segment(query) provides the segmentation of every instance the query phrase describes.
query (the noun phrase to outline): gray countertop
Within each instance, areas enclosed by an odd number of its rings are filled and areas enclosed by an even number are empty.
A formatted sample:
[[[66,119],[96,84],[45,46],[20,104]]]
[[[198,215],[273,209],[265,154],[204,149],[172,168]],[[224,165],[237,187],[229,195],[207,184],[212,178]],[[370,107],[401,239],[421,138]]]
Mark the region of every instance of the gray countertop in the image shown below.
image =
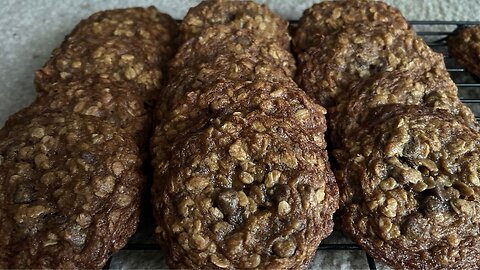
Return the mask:
[[[128,0],[124,1],[116,0],[90,1],[66,0],[61,1],[43,0],[34,1],[20,0],[0,0],[0,48],[0,126],[4,123],[8,116],[33,101],[35,94],[33,82],[34,72],[46,62],[52,50],[60,44],[64,37],[74,26],[81,19],[98,10],[123,7],[154,5],[162,11],[170,14],[177,19],[181,19],[189,7],[199,2],[191,0],[178,0],[174,1],[164,0],[149,1],[143,0]],[[479,13],[480,0],[443,0],[439,1],[419,0],[388,0],[387,2],[401,9],[409,20],[453,20],[458,21],[471,20],[480,21]],[[330,251],[318,252],[310,268],[319,269],[362,269],[367,268],[367,261],[363,252],[359,250],[350,251]],[[121,251],[113,257],[111,268],[166,268],[163,252],[142,250],[140,251]],[[264,0],[258,2],[264,2],[280,15],[288,19],[298,19],[304,9],[308,8],[315,0],[301,1]],[[145,242],[154,242],[151,238],[152,222],[149,218],[141,222],[142,233],[136,235],[132,241]],[[328,243],[349,243],[350,241],[337,232],[325,242]],[[379,263],[378,268],[384,268]]]

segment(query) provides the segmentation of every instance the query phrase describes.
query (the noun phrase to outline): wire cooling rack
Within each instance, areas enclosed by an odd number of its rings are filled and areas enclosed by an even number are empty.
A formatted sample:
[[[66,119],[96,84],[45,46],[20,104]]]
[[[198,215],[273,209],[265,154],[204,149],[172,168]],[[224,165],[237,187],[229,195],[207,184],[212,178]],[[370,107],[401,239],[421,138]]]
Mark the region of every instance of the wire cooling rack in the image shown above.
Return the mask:
[[[447,38],[461,28],[473,25],[480,25],[480,21],[410,21],[410,23],[417,32],[427,43],[434,51],[439,52],[443,54],[448,71],[459,89],[459,95],[462,101],[471,108],[474,113],[477,120],[480,120],[480,79],[467,72],[452,58],[448,55]],[[122,268],[125,261],[123,252],[135,251],[143,256],[147,255],[156,256],[163,260],[163,253],[160,252],[161,248],[153,239],[154,222],[151,214],[150,199],[146,198],[143,209],[138,231],[129,241],[127,245],[118,253],[108,260],[104,269]],[[341,235],[337,227],[332,236],[326,239],[319,247],[317,252],[338,251],[343,251],[347,252],[352,251],[362,252],[366,259],[366,262],[363,268],[373,270],[385,267],[380,263],[378,263],[366,253],[361,251],[361,248]],[[165,267],[165,263],[155,267],[160,268]],[[291,25],[296,25],[297,21],[291,21]]]

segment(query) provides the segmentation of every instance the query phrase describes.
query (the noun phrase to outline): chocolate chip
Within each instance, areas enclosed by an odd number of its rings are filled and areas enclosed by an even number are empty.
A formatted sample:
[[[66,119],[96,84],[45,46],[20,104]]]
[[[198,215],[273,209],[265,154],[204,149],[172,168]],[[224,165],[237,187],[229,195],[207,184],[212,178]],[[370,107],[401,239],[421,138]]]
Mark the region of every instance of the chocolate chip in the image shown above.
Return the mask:
[[[33,186],[27,185],[29,184],[21,183],[17,188],[14,195],[14,203],[15,203],[19,204],[30,203],[36,200],[36,191]]]
[[[216,200],[216,205],[217,203],[218,207],[227,219],[227,221],[231,223],[236,221],[238,215],[239,209],[239,199],[238,194],[235,190],[231,189],[225,189],[219,193]]]
[[[87,163],[91,164],[95,164],[97,162],[97,158],[96,158],[95,154],[94,154],[90,152],[86,152],[85,151],[81,152],[81,154],[82,159],[84,159]]]

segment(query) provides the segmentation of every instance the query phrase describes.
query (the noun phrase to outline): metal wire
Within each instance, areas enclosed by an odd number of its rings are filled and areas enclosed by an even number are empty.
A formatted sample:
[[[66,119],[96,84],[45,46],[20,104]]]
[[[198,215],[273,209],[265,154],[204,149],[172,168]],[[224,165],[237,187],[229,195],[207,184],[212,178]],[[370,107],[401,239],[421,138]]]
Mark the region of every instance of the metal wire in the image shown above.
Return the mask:
[[[460,66],[454,62],[446,60],[451,60],[448,54],[447,43],[447,37],[453,34],[459,29],[471,25],[480,25],[480,21],[408,21],[414,27],[428,28],[427,30],[417,31],[417,34],[428,40],[427,43],[433,50],[443,53],[446,61],[447,69],[453,77],[454,73],[456,78],[459,75],[470,78],[468,82],[464,81],[459,81],[455,83],[459,89],[472,90],[477,90],[479,98],[460,98],[466,104],[480,104],[480,79],[469,74]],[[321,244],[318,249],[319,252],[333,250],[339,251],[362,250],[357,244]],[[160,250],[160,245],[149,243],[129,243],[122,249],[124,250],[137,251]],[[366,259],[370,270],[376,270],[377,266],[375,260],[367,254],[365,253]],[[451,31],[446,31],[442,29],[435,31],[438,26],[447,28],[448,27],[455,27],[455,29]],[[110,269],[112,257],[107,262],[103,269]],[[291,21],[291,25],[295,26],[298,21]],[[480,121],[480,115],[475,115],[477,121]]]

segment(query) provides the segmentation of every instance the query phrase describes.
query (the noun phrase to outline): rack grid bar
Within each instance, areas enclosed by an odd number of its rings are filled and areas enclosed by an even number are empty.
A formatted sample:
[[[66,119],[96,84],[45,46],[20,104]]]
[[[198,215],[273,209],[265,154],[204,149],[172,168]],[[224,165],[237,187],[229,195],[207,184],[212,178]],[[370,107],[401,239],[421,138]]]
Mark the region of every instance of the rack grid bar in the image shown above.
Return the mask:
[[[466,87],[475,88],[480,88],[480,83],[458,83],[456,84],[458,88],[468,88]]]
[[[375,270],[377,269],[375,260],[370,256],[367,254],[366,253],[367,261],[368,265],[370,270]]]

